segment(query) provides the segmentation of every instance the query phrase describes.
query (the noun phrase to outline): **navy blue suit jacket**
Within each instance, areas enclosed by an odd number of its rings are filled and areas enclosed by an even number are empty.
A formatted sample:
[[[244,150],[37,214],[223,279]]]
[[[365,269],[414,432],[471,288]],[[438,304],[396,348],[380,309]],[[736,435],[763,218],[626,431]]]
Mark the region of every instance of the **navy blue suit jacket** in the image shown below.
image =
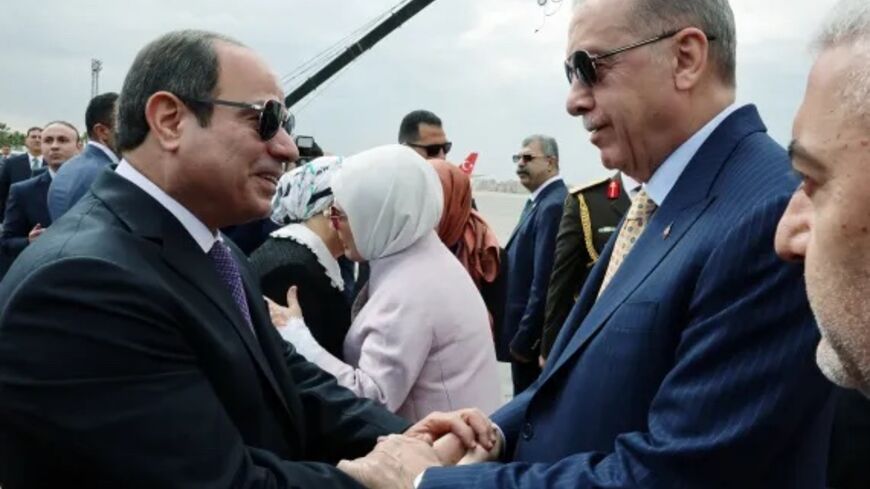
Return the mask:
[[[554,345],[549,361],[537,382],[491,417],[506,434],[505,460],[511,463],[427,470],[421,488],[704,488],[824,488],[825,468],[832,415],[829,386],[816,367],[814,354],[819,337],[806,297],[802,265],[779,261],[772,246],[776,225],[796,185],[785,151],[769,138],[754,106],[733,112],[705,142],[653,217],[601,297],[595,300],[618,233],[611,238]]]
[[[25,153],[12,157],[6,159],[0,167],[0,215],[5,215],[5,209],[10,191],[12,185],[30,178],[35,175],[30,166],[29,153]],[[45,165],[41,171],[45,171]]]
[[[513,360],[510,354],[511,349],[529,359],[537,359],[543,324],[547,291],[553,264],[555,244],[567,189],[563,181],[559,180],[545,187],[537,197],[532,208],[518,224],[506,246],[507,265],[507,289],[503,324],[497,334],[496,349],[499,360],[506,361]]]
[[[48,193],[48,210],[52,219],[56,220],[80,200],[88,190],[99,174],[113,163],[112,159],[98,147],[88,144],[81,153],[63,164],[52,181]]]
[[[12,185],[7,203],[2,234],[0,234],[0,248],[5,255],[14,258],[29,244],[27,237],[29,233],[38,222],[43,228],[48,227],[52,221],[48,213],[47,200],[47,193],[52,180],[50,175],[47,171],[43,171],[37,176]]]

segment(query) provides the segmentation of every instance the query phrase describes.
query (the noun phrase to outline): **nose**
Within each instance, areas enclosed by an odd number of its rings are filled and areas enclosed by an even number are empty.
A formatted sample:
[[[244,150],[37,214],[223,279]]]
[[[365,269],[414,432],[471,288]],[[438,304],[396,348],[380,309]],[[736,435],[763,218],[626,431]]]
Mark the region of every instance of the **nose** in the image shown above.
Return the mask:
[[[594,106],[594,99],[591,87],[582,82],[578,77],[574,77],[570,87],[566,102],[566,109],[569,114],[576,117],[582,116],[592,110]]]
[[[281,128],[272,139],[267,142],[267,150],[272,157],[278,161],[295,162],[299,157],[299,151],[292,137],[287,133],[285,129]]]
[[[808,245],[812,236],[813,218],[811,202],[803,190],[799,188],[792,197],[778,225],[775,236],[775,249],[780,258],[787,261],[802,261],[805,257]]]

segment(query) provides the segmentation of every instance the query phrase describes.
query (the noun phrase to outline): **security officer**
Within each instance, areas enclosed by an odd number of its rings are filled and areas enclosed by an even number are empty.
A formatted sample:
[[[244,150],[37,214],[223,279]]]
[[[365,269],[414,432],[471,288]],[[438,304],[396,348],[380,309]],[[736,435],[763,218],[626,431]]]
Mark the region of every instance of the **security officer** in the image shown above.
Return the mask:
[[[566,199],[555,246],[554,264],[548,289],[542,338],[540,363],[542,367],[564,322],[573,306],[589,272],[632,202],[630,192],[625,190],[622,175],[618,173],[611,177],[571,189]]]

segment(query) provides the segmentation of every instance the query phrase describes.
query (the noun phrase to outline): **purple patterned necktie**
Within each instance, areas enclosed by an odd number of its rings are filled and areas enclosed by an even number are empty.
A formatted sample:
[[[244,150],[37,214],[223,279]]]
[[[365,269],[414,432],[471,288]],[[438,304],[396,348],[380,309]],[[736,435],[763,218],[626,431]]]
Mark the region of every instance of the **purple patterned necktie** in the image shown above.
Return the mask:
[[[249,310],[238,266],[229,249],[223,242],[218,240],[214,244],[207,255],[213,260],[217,272],[229,290],[235,302],[246,322],[253,333],[253,328]]]

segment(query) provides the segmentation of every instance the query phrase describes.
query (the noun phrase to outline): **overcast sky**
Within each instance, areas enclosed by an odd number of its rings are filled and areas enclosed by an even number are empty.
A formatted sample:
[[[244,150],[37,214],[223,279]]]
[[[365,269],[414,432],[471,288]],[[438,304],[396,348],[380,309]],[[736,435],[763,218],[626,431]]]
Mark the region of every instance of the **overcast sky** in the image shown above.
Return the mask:
[[[295,106],[299,133],[314,135],[321,146],[337,154],[349,154],[380,144],[394,142],[401,117],[410,110],[424,107],[440,115],[454,147],[450,158],[460,162],[471,150],[480,152],[477,173],[505,179],[514,177],[510,158],[527,134],[542,133],[557,137],[562,153],[562,173],[570,183],[581,183],[607,174],[579,121],[564,112],[567,85],[562,67],[572,0],[543,8],[534,0],[438,0],[356,61],[315,96]],[[292,73],[295,68],[396,4],[398,0],[134,0],[41,1],[3,0],[0,23],[4,43],[0,53],[0,120],[20,130],[56,119],[67,119],[83,129],[84,111],[90,96],[90,58],[103,60],[100,91],[118,91],[134,56],[144,44],[163,33],[180,28],[200,28],[220,32],[239,39],[262,54],[280,77]],[[834,0],[731,0],[738,26],[738,101],[757,103],[772,135],[783,144],[788,142],[792,119],[801,100],[811,60],[806,47]],[[288,91],[301,82],[301,78],[284,87]]]

